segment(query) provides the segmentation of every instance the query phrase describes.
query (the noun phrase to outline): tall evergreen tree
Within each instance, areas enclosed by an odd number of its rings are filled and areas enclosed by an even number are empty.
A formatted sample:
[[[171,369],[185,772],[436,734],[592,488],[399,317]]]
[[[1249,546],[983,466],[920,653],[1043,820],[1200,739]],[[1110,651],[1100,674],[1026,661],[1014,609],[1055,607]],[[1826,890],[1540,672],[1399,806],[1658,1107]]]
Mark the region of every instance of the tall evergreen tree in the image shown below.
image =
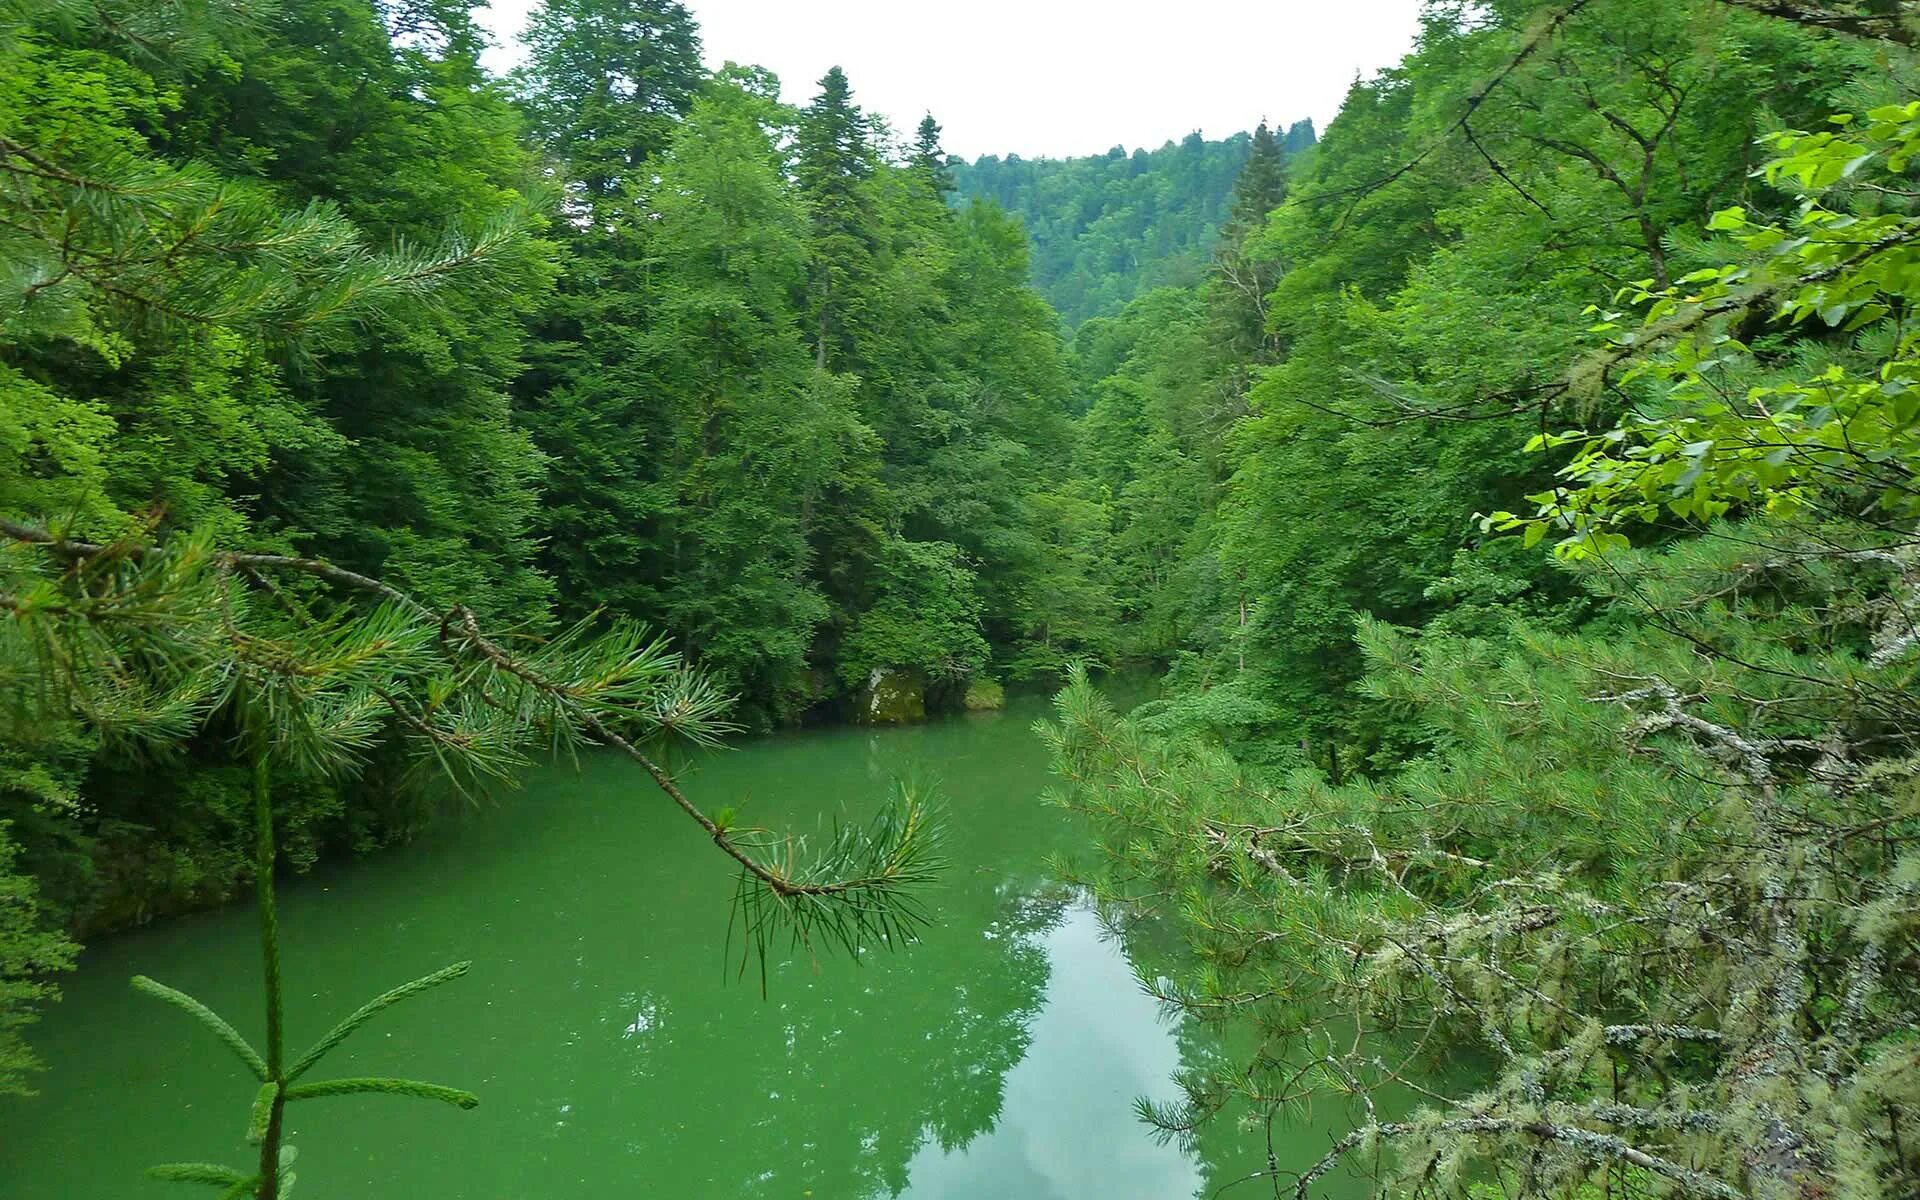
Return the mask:
[[[818,366],[827,369],[843,369],[855,362],[856,333],[865,320],[863,289],[872,276],[877,238],[873,200],[866,184],[878,168],[869,117],[854,103],[845,73],[835,65],[819,80],[820,93],[802,113],[797,130],[795,175],[812,215],[813,257],[808,299]]]
[[[917,127],[911,158],[911,165],[923,174],[938,197],[944,198],[954,189],[953,174],[947,162],[947,156],[941,145],[942,128],[931,114],[927,113]]]
[[[1267,216],[1285,200],[1287,189],[1287,172],[1284,152],[1264,119],[1253,131],[1247,160],[1235,182],[1229,206],[1229,221],[1222,231],[1223,242],[1232,244],[1244,241],[1247,236],[1265,222]]]
[[[648,331],[634,343],[664,414],[659,617],[680,643],[764,719],[790,718],[808,695],[807,656],[828,609],[812,572],[809,521],[828,482],[841,472],[845,458],[868,441],[844,382],[815,370],[797,306],[808,268],[807,216],[785,177],[786,162],[769,135],[787,117],[776,101],[755,95],[725,77],[710,86],[682,125],[672,149],[660,160],[648,248],[651,267]]]
[[[576,618],[599,607],[634,617],[659,618],[661,520],[673,490],[664,461],[672,436],[643,347],[651,312],[646,255],[650,165],[675,135],[676,123],[692,104],[703,79],[696,27],[683,6],[612,0],[554,0],[533,14],[525,38],[529,61],[513,78],[534,137],[558,163],[568,200],[554,233],[566,252],[566,265],[552,299],[530,319],[529,369],[514,384],[517,416],[546,457],[545,501],[537,518],[543,564],[558,582],[563,612]]]
[[[1286,200],[1287,174],[1284,152],[1263,119],[1253,133],[1248,159],[1234,185],[1227,221],[1221,231],[1208,286],[1212,325],[1211,336],[1223,367],[1221,383],[1227,397],[1222,409],[1227,420],[1242,414],[1250,367],[1267,359],[1267,298],[1278,276],[1273,252],[1261,237],[1269,215]]]
[[[691,108],[702,73],[697,25],[678,0],[546,0],[530,14],[523,37],[528,61],[513,77],[539,144],[563,163],[568,182],[580,188],[591,205],[607,201],[631,185],[639,167],[668,144],[677,120]]]

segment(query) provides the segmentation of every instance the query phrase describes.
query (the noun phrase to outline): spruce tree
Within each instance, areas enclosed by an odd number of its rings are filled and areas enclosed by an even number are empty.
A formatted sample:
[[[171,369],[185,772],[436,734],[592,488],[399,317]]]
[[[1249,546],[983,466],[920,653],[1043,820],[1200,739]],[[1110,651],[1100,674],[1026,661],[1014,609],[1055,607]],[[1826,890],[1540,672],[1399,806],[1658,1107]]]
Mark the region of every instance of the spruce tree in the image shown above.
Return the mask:
[[[589,205],[600,206],[632,184],[639,166],[666,147],[676,121],[690,108],[703,76],[697,25],[678,0],[546,0],[530,14],[523,40],[528,52],[527,64],[513,76],[535,138],[561,163],[567,180],[580,189]]]
[[[953,173],[947,162],[947,156],[941,145],[942,128],[929,112],[918,125],[910,160],[912,166],[923,175],[937,196],[943,200],[954,190]]]
[[[1210,282],[1215,339],[1223,361],[1232,365],[1226,387],[1243,397],[1248,376],[1244,366],[1260,361],[1265,355],[1267,297],[1277,277],[1272,252],[1258,240],[1269,215],[1286,200],[1287,174],[1284,152],[1263,119],[1253,133],[1248,158],[1235,183],[1230,202],[1228,219],[1221,231]],[[1237,411],[1237,401],[1228,407]]]
[[[812,262],[808,301],[817,364],[824,369],[844,369],[856,362],[858,333],[868,319],[865,291],[873,272],[877,235],[873,202],[867,184],[879,167],[868,116],[855,104],[845,73],[836,65],[820,79],[818,95],[801,114],[797,130],[795,176],[810,209],[812,221]]]
[[[809,696],[808,659],[816,629],[827,615],[807,538],[810,514],[863,435],[847,387],[815,370],[798,304],[808,267],[807,219],[769,130],[785,116],[778,105],[722,78],[696,103],[670,149],[657,163],[659,184],[650,234],[649,328],[631,347],[653,384],[652,401],[665,413],[660,531],[660,620],[676,639],[764,722],[790,719]]]
[[[653,302],[648,289],[647,202],[652,162],[665,150],[703,83],[696,27],[682,5],[608,0],[556,0],[534,13],[524,38],[529,61],[512,79],[535,141],[556,162],[564,194],[563,213],[553,230],[566,255],[552,298],[529,318],[528,369],[513,382],[515,414],[546,458],[543,505],[534,519],[543,542],[542,565],[557,579],[561,613],[571,619],[599,609],[637,618],[660,618],[662,518],[671,501],[666,454],[674,432],[641,349]]]
[[[1222,232],[1223,240],[1230,243],[1242,241],[1265,222],[1267,215],[1283,203],[1287,193],[1287,176],[1285,153],[1263,119],[1252,134],[1248,158],[1235,182],[1229,208],[1229,220]]]

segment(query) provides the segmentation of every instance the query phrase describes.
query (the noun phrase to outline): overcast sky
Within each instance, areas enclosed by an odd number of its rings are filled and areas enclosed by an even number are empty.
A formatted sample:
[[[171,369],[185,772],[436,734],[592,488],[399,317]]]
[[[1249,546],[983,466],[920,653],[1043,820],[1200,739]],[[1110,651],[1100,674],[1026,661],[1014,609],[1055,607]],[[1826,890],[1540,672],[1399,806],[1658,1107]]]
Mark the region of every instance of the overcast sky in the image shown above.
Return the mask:
[[[1251,127],[1263,117],[1281,126],[1308,116],[1323,130],[1353,79],[1395,62],[1411,46],[1419,0],[965,0],[691,0],[711,66],[733,61],[765,66],[780,76],[787,101],[804,104],[829,66],[842,65],[863,108],[885,115],[898,131],[910,131],[929,109],[943,125],[948,151],[964,155],[1071,156],[1103,152],[1112,145],[1155,147],[1197,128],[1212,139]],[[516,36],[535,0],[495,0],[480,14],[501,43],[488,57],[499,70],[518,60]]]

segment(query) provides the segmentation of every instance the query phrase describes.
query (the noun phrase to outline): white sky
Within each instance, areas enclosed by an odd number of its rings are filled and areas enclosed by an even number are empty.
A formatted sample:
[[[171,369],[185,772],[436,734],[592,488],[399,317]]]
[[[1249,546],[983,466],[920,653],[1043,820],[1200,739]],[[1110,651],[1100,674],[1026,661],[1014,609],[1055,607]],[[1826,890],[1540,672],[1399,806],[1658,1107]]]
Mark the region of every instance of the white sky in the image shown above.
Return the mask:
[[[1411,47],[1420,0],[772,0],[690,0],[710,66],[733,61],[769,67],[781,78],[785,100],[805,104],[829,66],[842,65],[863,108],[885,115],[899,133],[908,133],[929,109],[943,125],[946,149],[970,159],[986,153],[1062,157],[1103,152],[1113,145],[1153,148],[1196,129],[1212,139],[1251,127],[1263,117],[1282,127],[1307,116],[1323,131],[1354,78],[1395,62]],[[496,70],[512,65],[521,53],[514,39],[537,0],[495,0],[478,14],[500,42],[486,60]]]

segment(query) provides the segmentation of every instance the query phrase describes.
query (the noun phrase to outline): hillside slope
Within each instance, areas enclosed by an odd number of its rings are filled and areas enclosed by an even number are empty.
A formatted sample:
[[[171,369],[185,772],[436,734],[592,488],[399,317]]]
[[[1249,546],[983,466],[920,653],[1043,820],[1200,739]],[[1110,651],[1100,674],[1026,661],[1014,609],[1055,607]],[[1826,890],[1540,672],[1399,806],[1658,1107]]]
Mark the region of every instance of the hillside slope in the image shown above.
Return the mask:
[[[1135,296],[1154,287],[1195,283],[1206,265],[1234,183],[1247,157],[1251,134],[1243,132],[1212,142],[1195,133],[1154,150],[1114,148],[1100,155],[1060,159],[985,156],[971,163],[952,161],[957,196],[990,198],[1025,222],[1033,245],[1032,280],[1071,328],[1091,316],[1115,313]],[[1309,119],[1289,126],[1283,143],[1290,156],[1314,144],[1316,133]]]

